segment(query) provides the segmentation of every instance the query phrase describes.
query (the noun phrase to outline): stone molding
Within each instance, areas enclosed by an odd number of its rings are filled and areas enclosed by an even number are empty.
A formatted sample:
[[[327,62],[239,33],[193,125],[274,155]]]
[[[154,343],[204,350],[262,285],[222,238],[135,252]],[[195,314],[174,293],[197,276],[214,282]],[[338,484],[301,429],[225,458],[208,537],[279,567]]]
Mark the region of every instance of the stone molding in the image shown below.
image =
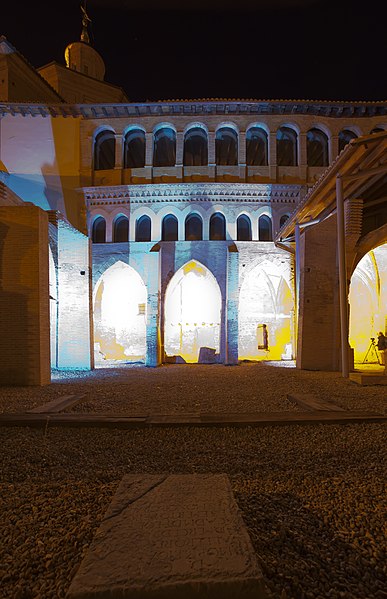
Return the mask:
[[[304,186],[296,185],[251,184],[209,183],[178,183],[176,184],[159,184],[86,187],[79,190],[84,196],[87,206],[110,204],[177,203],[175,202],[201,201],[218,203],[225,202],[279,203],[296,204],[301,197]]]

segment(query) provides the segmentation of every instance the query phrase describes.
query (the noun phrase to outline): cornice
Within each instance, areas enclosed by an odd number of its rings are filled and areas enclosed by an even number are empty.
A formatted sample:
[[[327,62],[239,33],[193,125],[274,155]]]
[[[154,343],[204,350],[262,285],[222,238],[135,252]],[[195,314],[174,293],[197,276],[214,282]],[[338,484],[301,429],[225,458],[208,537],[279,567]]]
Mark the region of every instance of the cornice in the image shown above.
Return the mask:
[[[293,100],[248,101],[174,101],[139,103],[62,104],[30,103],[0,103],[0,117],[8,114],[12,115],[52,117],[70,117],[91,120],[133,117],[137,118],[153,116],[162,117],[168,116],[233,115],[305,115],[342,118],[357,118],[387,115],[387,102],[340,102]]]
[[[185,183],[180,184],[160,184],[86,187],[80,189],[88,206],[114,204],[149,204],[166,203],[209,202],[219,203],[232,202],[255,203],[280,203],[295,204],[305,192],[306,187],[299,185],[211,183]]]

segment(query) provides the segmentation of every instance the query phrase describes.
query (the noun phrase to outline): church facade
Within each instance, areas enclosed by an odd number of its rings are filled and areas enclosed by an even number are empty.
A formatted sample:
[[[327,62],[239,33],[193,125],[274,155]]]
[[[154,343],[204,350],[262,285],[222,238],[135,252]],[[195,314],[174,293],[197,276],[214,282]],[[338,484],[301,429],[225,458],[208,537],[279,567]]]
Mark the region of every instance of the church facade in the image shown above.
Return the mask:
[[[50,368],[83,369],[140,362],[154,367],[164,363],[218,363],[235,365],[241,360],[296,360],[298,367],[331,370],[341,368],[340,310],[336,215],[332,201],[323,197],[312,218],[304,206],[312,205],[320,183],[339,162],[345,164],[357,142],[365,137],[380,146],[379,171],[386,155],[387,103],[284,101],[192,100],[130,103],[122,90],[105,82],[103,60],[85,40],[66,48],[67,67],[53,63],[36,71],[5,38],[0,39],[0,69],[5,73],[0,106],[0,213],[2,286],[0,290],[3,362],[0,371],[1,384],[44,384],[50,381]],[[358,228],[351,249],[373,233],[374,245],[356,253],[346,275],[350,280],[361,258],[366,257],[367,265],[356,273],[359,294],[376,293],[369,328],[384,327],[387,308],[382,297],[386,284],[384,257],[375,260],[375,248],[384,246],[385,174],[379,172],[380,185],[371,197],[365,189],[347,190],[347,216]],[[362,232],[361,195],[376,213],[372,226]],[[319,327],[326,346],[322,353],[313,347]],[[361,332],[354,334],[356,359],[362,358]],[[361,313],[362,303],[356,296],[352,302]],[[374,280],[365,280],[364,268]]]

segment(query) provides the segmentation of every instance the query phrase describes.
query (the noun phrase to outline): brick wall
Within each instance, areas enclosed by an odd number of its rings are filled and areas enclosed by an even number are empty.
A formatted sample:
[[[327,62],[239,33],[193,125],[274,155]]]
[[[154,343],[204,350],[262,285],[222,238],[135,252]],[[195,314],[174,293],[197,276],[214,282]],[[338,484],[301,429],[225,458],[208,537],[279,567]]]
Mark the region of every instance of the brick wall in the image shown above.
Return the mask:
[[[48,223],[47,214],[33,204],[19,207],[0,207],[0,351],[1,355],[0,370],[0,385],[43,385],[50,383],[50,347],[49,302],[48,237]]]

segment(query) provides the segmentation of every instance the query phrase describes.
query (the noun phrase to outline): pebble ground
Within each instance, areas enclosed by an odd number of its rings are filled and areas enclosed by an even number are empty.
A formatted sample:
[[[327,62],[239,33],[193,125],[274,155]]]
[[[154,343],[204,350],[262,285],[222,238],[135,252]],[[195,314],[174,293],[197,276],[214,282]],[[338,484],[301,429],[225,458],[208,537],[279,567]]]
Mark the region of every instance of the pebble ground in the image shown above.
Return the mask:
[[[77,568],[123,475],[127,473],[227,473],[263,570],[269,599],[387,599],[386,522],[386,427],[382,424],[360,424],[269,427],[260,428],[157,428],[136,430],[51,428],[44,429],[0,428],[0,598],[5,599],[51,599],[64,597]],[[277,381],[279,390],[287,376],[287,383],[306,391],[326,389],[335,394],[335,402],[371,409],[381,411],[383,396],[380,388],[362,397],[358,387],[335,376],[248,364],[239,368],[210,367],[207,371],[207,392],[223,383],[223,397],[228,397],[231,379],[214,376],[210,370],[237,373],[241,380],[232,389],[242,388],[244,370],[254,392],[259,388],[261,398],[265,398],[266,390]],[[89,387],[92,396],[107,395],[121,377],[112,376],[105,381],[99,375],[72,384]],[[174,380],[176,367],[151,372],[171,372],[170,405],[185,405],[186,397]],[[185,366],[179,373],[181,385],[186,384]],[[65,382],[60,395],[66,394],[71,383]],[[29,396],[23,391],[20,406]],[[127,383],[134,389],[136,376]],[[142,374],[137,389],[142,388]],[[13,390],[15,400],[20,390]],[[271,407],[270,396],[265,405]]]

